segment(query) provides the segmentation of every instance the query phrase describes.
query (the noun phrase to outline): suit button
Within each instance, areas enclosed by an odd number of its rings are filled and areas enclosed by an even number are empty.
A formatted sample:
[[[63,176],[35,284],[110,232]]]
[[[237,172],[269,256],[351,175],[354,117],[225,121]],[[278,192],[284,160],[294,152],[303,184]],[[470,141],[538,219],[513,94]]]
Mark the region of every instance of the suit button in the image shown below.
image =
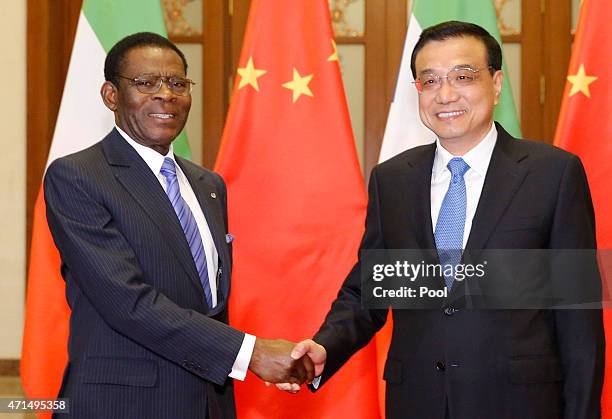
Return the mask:
[[[456,313],[458,310],[452,307],[446,307],[444,310],[444,314],[448,316],[450,316]]]
[[[436,370],[443,372],[445,371],[445,364],[442,362],[437,362],[435,366]]]

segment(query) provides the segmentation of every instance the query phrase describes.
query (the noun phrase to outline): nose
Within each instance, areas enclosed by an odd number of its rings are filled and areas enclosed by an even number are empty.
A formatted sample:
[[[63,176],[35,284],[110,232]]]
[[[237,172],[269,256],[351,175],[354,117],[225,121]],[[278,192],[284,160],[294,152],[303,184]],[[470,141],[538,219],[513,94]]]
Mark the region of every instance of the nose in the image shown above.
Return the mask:
[[[153,95],[154,98],[159,98],[163,100],[176,100],[176,96],[174,92],[170,89],[169,85],[170,81],[166,79],[162,79],[160,88],[158,92]]]
[[[436,97],[435,98],[437,103],[442,104],[449,103],[458,100],[458,94],[456,90],[452,87],[447,76],[439,79],[440,86],[436,93]]]

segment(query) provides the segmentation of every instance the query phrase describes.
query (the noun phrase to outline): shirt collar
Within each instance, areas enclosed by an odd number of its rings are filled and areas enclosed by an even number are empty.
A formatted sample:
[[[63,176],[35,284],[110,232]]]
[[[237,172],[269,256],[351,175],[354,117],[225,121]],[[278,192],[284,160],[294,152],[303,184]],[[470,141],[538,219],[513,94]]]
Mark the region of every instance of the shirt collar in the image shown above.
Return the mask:
[[[483,176],[485,175],[490,161],[497,138],[497,132],[494,122],[491,128],[485,136],[475,147],[468,151],[465,155],[461,156],[469,166],[471,170]],[[438,137],[436,140],[436,149],[432,173],[434,177],[440,175],[444,170],[448,170],[447,166],[449,162],[454,156],[442,146]]]
[[[159,174],[165,158],[169,158],[173,160],[177,166],[173,151],[173,145],[171,144],[167,155],[164,156],[156,151],[137,142],[130,138],[129,135],[116,125],[115,128],[127,142],[131,146],[135,149],[135,150],[155,174]]]

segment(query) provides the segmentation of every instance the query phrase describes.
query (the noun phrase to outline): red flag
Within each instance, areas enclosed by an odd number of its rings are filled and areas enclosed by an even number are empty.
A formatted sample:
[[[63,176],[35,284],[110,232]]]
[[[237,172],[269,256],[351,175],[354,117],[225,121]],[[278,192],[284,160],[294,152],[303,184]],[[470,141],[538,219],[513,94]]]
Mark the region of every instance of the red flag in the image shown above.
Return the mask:
[[[583,0],[569,68],[566,86],[556,133],[555,144],[580,156],[586,170],[595,209],[598,245],[599,249],[612,249],[612,197],[609,192],[612,175],[612,104],[612,54],[606,52],[612,44],[612,10],[608,0]],[[607,343],[606,352],[606,375],[602,397],[603,418],[612,418],[612,347],[609,343],[612,336],[612,312],[606,309],[604,316]]]
[[[228,185],[229,231],[235,236],[230,321],[235,327],[257,336],[269,338],[281,337],[297,341],[312,336],[322,322],[345,277],[355,262],[365,217],[366,195],[355,149],[342,83],[327,0],[294,0],[290,1],[254,0],[251,5],[236,82],[217,165]],[[314,395],[304,389],[295,397],[267,387],[251,374],[244,383],[236,382],[238,415],[242,418],[294,417],[343,418],[379,418],[376,379],[376,355],[374,346],[370,345],[353,357],[346,366]]]
[[[67,343],[70,311],[64,294],[65,287],[60,272],[60,258],[47,224],[42,188],[35,203],[32,237],[26,306],[27,315],[25,321],[21,366],[22,383],[26,394],[31,398],[55,398],[59,391],[62,376],[67,360]],[[50,415],[41,415],[38,417],[50,417]]]

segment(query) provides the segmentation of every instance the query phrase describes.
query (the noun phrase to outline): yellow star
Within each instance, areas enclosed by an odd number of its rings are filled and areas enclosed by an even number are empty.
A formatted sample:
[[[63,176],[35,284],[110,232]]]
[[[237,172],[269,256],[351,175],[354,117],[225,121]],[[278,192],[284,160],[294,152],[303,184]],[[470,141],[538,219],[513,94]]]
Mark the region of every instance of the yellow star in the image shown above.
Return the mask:
[[[331,41],[333,49],[333,53],[327,58],[327,61],[339,61],[336,42],[332,39]]]
[[[314,96],[308,85],[312,78],[313,78],[313,74],[302,77],[299,73],[295,67],[293,70],[293,80],[285,83],[281,86],[293,91],[293,104],[297,101],[302,94],[312,97]]]
[[[572,87],[569,95],[570,97],[579,92],[582,92],[586,97],[590,98],[590,94],[589,85],[598,78],[594,76],[586,76],[584,66],[585,65],[581,64],[578,71],[576,75],[568,75],[567,78],[570,83],[572,83]]]
[[[254,66],[252,57],[250,57],[247,63],[246,67],[238,68],[237,72],[241,77],[238,88],[239,90],[245,86],[250,84],[257,92],[259,89],[257,78],[263,75],[267,72],[266,70],[256,69]]]

